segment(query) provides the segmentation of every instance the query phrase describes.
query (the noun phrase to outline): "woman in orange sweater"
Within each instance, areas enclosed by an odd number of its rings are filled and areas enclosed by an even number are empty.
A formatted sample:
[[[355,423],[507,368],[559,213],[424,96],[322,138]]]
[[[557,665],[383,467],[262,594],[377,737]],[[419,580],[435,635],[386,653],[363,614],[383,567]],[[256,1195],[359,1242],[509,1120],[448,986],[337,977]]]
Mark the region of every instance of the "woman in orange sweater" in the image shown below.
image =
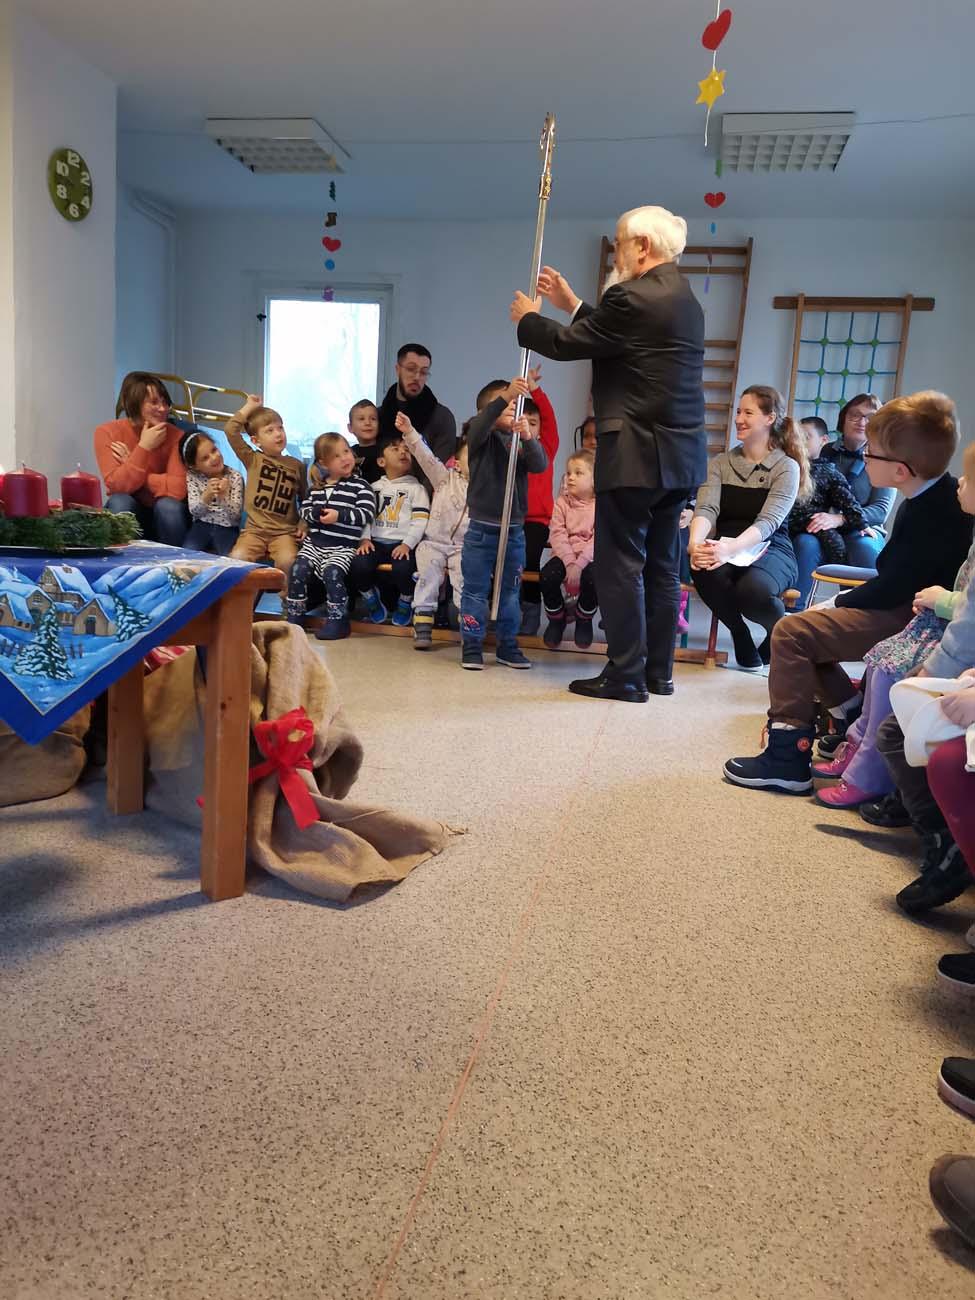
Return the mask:
[[[168,421],[172,403],[165,385],[154,375],[144,372],[131,372],[123,381],[119,403],[126,417],[100,425],[94,432],[94,453],[109,496],[106,505],[110,511],[135,513],[146,538],[177,546],[182,545],[190,525],[186,499],[186,472],[179,455],[180,429]]]

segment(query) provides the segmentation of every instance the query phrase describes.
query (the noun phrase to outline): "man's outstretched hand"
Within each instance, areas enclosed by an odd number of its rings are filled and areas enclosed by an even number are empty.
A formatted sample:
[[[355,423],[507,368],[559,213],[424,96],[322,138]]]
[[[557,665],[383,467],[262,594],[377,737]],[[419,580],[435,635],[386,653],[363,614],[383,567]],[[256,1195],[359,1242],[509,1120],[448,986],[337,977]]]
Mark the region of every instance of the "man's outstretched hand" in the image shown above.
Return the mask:
[[[509,313],[511,321],[517,325],[525,315],[539,312],[541,305],[541,298],[532,299],[520,291],[516,291]]]
[[[538,292],[550,302],[552,306],[571,314],[575,311],[580,301],[565,279],[558,271],[551,267],[545,265],[540,271],[537,284]]]

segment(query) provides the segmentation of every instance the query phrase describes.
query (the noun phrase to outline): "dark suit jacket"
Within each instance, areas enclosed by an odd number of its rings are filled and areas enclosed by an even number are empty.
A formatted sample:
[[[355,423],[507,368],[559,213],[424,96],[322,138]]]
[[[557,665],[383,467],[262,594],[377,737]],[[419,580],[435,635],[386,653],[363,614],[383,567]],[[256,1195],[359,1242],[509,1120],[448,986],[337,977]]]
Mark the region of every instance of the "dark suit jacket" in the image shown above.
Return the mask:
[[[704,319],[702,309],[675,263],[665,263],[634,280],[609,288],[596,308],[583,303],[571,324],[563,326],[534,312],[523,317],[518,328],[519,343],[542,356],[558,361],[593,360],[592,396],[598,438],[595,481],[596,491],[627,487],[695,490],[708,476],[702,376],[704,348]]]

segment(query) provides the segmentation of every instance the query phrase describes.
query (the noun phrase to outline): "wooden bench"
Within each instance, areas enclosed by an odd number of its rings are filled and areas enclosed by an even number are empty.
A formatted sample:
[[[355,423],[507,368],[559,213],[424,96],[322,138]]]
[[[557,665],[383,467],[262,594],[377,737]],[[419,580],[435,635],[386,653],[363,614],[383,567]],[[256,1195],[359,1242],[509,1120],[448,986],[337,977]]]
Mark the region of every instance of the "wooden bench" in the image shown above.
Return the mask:
[[[704,650],[688,648],[685,635],[681,637],[681,645],[675,649],[675,662],[697,663],[711,669],[727,661],[727,652],[717,650],[719,619],[712,613],[707,646]],[[594,643],[590,648],[582,649],[568,641],[555,648],[546,646],[541,636],[519,637],[519,643],[524,646],[543,649],[555,653],[590,654],[605,657],[606,648],[604,643]],[[354,632],[412,638],[412,628],[356,621],[351,624]],[[433,629],[433,640],[459,645],[461,638],[459,632],[452,629]],[[799,591],[789,588],[781,596],[787,609],[794,610],[799,602]],[[538,583],[539,572],[525,570],[522,575],[522,582]],[[377,565],[377,573],[391,574],[392,566],[387,563]],[[692,595],[698,594],[692,585],[681,583],[681,590]],[[313,618],[308,625],[318,625]]]

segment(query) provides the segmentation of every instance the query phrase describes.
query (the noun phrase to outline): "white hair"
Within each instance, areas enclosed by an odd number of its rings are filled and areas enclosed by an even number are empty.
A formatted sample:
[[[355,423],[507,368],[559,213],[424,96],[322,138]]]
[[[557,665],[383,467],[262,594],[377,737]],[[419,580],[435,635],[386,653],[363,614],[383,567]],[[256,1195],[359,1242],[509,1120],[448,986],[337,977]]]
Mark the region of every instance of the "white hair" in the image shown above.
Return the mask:
[[[648,237],[653,256],[669,261],[675,261],[684,250],[687,240],[687,223],[685,219],[659,206],[646,206],[629,210],[619,218],[619,228],[629,237]]]

